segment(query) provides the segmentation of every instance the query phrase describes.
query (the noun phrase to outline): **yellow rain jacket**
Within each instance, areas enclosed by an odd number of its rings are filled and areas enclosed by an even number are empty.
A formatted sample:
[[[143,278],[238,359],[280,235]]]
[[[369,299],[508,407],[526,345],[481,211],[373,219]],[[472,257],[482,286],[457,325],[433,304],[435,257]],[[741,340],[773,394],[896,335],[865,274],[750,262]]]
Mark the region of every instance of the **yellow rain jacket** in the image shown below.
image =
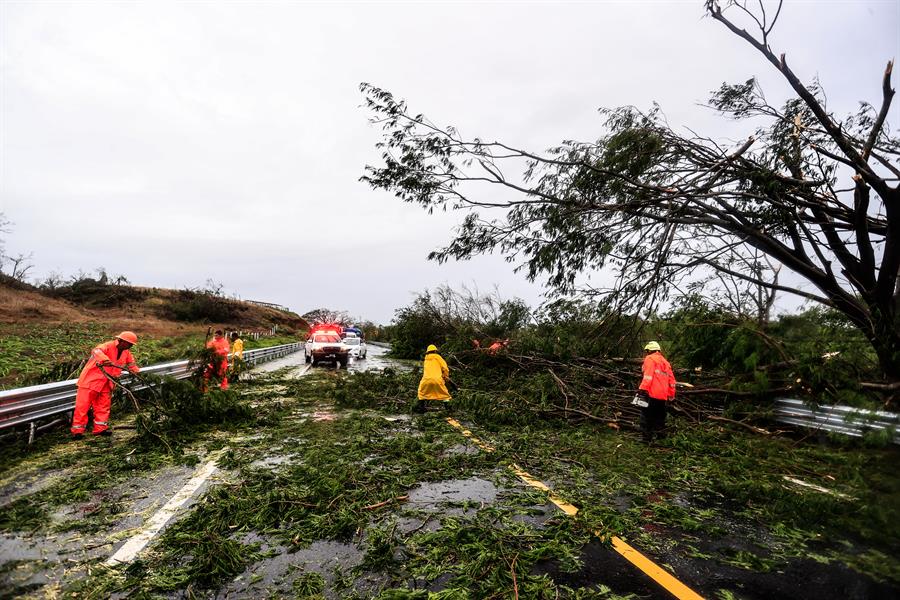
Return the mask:
[[[443,358],[435,352],[427,353],[424,360],[424,372],[418,388],[418,400],[436,400],[445,401],[451,399],[450,395],[445,383],[445,378],[449,377],[449,369],[447,364]]]
[[[242,339],[238,338],[233,343],[231,347],[232,353],[234,357],[238,358],[243,359],[244,344]]]

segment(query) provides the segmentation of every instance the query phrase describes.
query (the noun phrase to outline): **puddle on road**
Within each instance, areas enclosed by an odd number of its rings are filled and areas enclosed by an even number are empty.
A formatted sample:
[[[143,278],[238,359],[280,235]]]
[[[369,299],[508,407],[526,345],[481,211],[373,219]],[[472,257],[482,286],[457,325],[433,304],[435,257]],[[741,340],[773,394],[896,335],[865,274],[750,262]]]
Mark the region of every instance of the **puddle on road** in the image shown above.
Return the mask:
[[[497,499],[499,491],[495,484],[485,479],[478,477],[427,483],[421,484],[417,487],[410,490],[407,503],[411,506],[417,508],[431,508],[438,509],[441,503],[452,502],[465,502],[490,503]]]
[[[327,590],[332,590],[339,574],[348,572],[362,563],[364,552],[355,545],[327,540],[316,541],[306,548],[291,552],[285,547],[278,545],[270,546],[264,538],[255,534],[247,534],[240,540],[244,543],[260,542],[262,551],[271,551],[275,555],[256,563],[218,592],[216,597],[229,598],[254,598],[286,595],[292,597],[292,586],[294,581],[307,573],[317,573],[323,577]],[[326,597],[333,598],[341,597],[326,592]]]
[[[5,534],[0,534],[0,564],[2,568],[0,575],[0,589],[5,590],[4,595],[8,593],[13,597],[37,590],[62,576],[61,558],[58,552],[58,546],[43,539],[22,538],[22,537]],[[54,572],[46,569],[48,564],[58,565]]]
[[[390,368],[399,371],[408,371],[413,370],[416,366],[416,362],[395,359],[387,357],[388,349],[371,345],[368,345],[368,353],[366,358],[361,360],[352,360],[348,366],[348,371],[357,371],[382,370],[386,368]]]
[[[301,423],[305,422],[307,420],[311,420],[314,422],[324,422],[333,421],[343,416],[343,414],[336,413],[330,407],[324,408],[317,408],[310,412],[306,406],[305,409],[295,411],[288,419],[294,422]]]
[[[469,444],[457,444],[444,450],[443,454],[446,456],[463,455],[471,455],[478,454],[482,451],[477,446]]]
[[[63,477],[66,471],[62,470],[56,470],[47,473],[39,472],[29,474],[28,476],[12,482],[0,488],[0,510],[4,510],[6,506],[23,497],[37,493],[60,481]]]
[[[402,510],[397,521],[397,529],[405,535],[415,532],[433,532],[440,529],[442,517],[472,515],[485,505],[494,503],[504,492],[489,480],[479,477],[472,477],[467,479],[448,480],[437,482],[420,483],[408,492],[408,498],[402,505]]]

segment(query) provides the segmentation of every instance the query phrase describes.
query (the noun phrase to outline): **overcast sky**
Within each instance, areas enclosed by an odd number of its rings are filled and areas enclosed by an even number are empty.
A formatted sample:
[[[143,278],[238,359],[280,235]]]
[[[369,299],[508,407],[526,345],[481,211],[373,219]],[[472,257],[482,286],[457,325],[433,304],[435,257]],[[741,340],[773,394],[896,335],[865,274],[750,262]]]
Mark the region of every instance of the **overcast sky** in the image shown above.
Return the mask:
[[[389,90],[440,125],[456,125],[462,133],[540,151],[565,139],[593,140],[602,132],[596,108],[659,102],[673,125],[690,127],[714,137],[746,138],[750,127],[726,122],[697,105],[721,84],[759,76],[770,101],[787,97],[786,83],[752,49],[703,14],[703,2],[449,2],[359,3],[253,2],[112,3],[0,2],[0,209],[15,226],[6,243],[12,252],[33,251],[36,277],[103,267],[142,286],[197,287],[212,278],[243,298],[277,302],[301,312],[324,305],[384,323],[418,291],[444,283],[473,285],[538,304],[542,292],[495,256],[441,266],[425,260],[428,251],[448,241],[462,214],[432,215],[358,182],[366,164],[377,163],[380,131],[368,123],[358,86],[364,80]],[[822,1],[787,2],[771,42],[806,82],[818,74],[835,113],[854,110],[860,98],[878,104],[885,61],[900,55],[900,1]]]

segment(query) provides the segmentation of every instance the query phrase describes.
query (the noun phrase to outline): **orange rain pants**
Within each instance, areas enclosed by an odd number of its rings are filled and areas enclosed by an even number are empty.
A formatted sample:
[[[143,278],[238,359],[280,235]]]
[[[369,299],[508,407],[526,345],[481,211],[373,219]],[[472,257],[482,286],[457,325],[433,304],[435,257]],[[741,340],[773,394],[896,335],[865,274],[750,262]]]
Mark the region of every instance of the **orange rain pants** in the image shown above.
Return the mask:
[[[94,419],[92,434],[97,435],[108,429],[111,404],[111,391],[98,391],[83,387],[78,387],[71,429],[71,434],[84,434],[87,425],[89,409],[93,408]]]

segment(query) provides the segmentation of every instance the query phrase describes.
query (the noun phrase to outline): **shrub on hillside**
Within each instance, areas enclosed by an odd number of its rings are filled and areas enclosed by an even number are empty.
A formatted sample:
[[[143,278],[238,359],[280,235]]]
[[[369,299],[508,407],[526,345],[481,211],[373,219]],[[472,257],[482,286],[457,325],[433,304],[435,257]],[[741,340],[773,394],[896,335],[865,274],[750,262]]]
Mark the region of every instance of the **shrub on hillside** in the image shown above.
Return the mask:
[[[75,280],[67,285],[43,289],[43,293],[51,297],[58,298],[89,308],[105,308],[122,306],[134,302],[139,302],[147,297],[148,291],[126,285],[115,283],[109,283],[102,278],[98,281],[92,278],[84,277]]]
[[[167,304],[160,306],[161,316],[173,320],[187,322],[233,322],[239,320],[246,309],[241,303],[208,292],[185,289],[179,291]]]

